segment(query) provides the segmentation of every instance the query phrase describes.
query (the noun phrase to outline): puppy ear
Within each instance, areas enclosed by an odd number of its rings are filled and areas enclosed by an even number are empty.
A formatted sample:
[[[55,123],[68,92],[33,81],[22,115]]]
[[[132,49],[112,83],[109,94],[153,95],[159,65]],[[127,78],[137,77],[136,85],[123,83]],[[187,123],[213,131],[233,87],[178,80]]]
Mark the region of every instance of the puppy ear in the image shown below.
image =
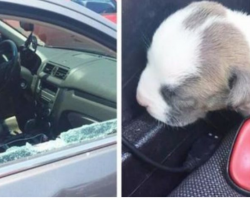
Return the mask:
[[[228,100],[227,105],[237,111],[246,116],[250,115],[250,72],[246,70],[243,70],[235,69],[233,73],[231,75],[229,79],[229,85],[230,91]]]

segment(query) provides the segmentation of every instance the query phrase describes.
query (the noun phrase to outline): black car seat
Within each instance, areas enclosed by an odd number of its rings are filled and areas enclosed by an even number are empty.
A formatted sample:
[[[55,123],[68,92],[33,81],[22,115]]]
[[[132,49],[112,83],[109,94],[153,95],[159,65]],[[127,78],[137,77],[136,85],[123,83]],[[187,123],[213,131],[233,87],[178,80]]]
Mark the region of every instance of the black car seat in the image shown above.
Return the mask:
[[[209,161],[188,176],[169,196],[172,197],[242,197],[243,195],[237,192],[228,182],[226,176],[226,166],[228,161],[229,155],[237,130],[237,128],[228,133],[228,134],[216,152],[210,159]]]

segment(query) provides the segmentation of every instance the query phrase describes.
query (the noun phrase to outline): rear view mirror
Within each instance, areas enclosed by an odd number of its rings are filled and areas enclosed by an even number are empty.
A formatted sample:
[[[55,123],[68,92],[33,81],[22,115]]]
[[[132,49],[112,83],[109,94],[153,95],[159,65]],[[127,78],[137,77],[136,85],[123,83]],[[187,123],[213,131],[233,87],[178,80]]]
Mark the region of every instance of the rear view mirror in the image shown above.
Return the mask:
[[[33,32],[34,30],[34,24],[24,22],[20,21],[20,27],[24,29],[25,31],[29,31]]]

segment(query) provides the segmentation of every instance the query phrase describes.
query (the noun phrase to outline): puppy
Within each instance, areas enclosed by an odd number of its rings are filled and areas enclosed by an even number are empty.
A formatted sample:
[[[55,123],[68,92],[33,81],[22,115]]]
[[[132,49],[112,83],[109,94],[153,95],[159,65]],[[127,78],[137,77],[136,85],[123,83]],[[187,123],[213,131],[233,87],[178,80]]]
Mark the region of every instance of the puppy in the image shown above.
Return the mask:
[[[148,61],[145,69],[141,75],[137,90],[137,100],[141,106],[145,106],[148,112],[155,118],[171,126],[185,126],[194,122],[200,118],[204,118],[208,111],[213,111],[230,107],[244,115],[250,115],[250,16],[238,11],[233,11],[216,2],[201,1],[193,3],[173,14],[164,21],[156,31],[153,37],[147,56]]]

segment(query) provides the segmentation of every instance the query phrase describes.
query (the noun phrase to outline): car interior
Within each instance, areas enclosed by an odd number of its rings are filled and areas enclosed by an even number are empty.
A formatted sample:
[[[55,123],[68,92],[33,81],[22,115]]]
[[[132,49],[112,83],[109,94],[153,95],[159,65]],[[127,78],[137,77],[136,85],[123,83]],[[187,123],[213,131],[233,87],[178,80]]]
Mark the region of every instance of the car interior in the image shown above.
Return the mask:
[[[12,147],[26,145],[27,143],[34,145],[56,139],[60,133],[80,127],[89,124],[107,121],[116,118],[116,52],[105,47],[85,37],[58,27],[39,22],[26,19],[19,20],[10,17],[8,18],[2,18],[0,22],[0,31],[1,35],[0,42],[0,66],[1,70],[0,97],[0,152],[3,153]],[[78,47],[85,47],[83,50]]]
[[[191,0],[163,0],[155,1],[147,0],[135,1],[123,0],[122,25],[122,61],[123,65],[122,72],[122,130],[123,136],[133,147],[124,142],[122,153],[122,196],[127,197],[141,197],[145,196],[158,197],[167,197],[165,196],[177,197],[236,196],[249,196],[249,190],[243,187],[244,184],[232,183],[229,172],[229,162],[232,148],[237,138],[236,137],[240,130],[241,125],[245,119],[236,112],[229,110],[224,110],[208,113],[205,119],[200,120],[191,125],[181,128],[176,127],[174,128],[161,123],[151,117],[143,107],[139,106],[136,100],[136,89],[139,81],[140,75],[146,65],[146,52],[154,33],[157,28],[169,15],[192,2]],[[234,0],[218,0],[224,5],[235,10],[240,10],[250,14],[250,5],[248,1]],[[190,170],[178,170],[188,160],[190,155],[194,155],[198,158],[197,154],[207,158],[202,162],[198,159],[198,164]],[[233,162],[237,169],[239,164]],[[248,184],[249,187],[249,173],[248,176]]]

